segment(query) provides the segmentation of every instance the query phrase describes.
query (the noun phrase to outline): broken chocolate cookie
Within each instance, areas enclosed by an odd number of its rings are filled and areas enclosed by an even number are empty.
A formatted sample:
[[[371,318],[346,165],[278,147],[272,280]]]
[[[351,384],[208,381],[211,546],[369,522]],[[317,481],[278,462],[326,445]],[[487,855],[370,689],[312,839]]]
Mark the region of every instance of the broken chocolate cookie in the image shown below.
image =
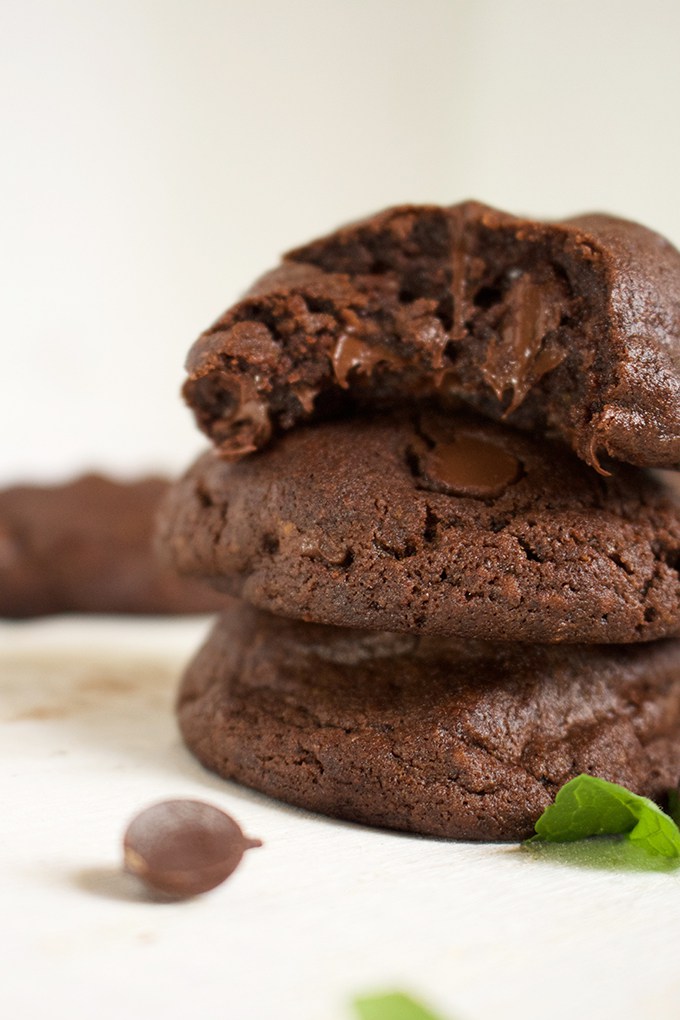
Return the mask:
[[[610,458],[641,466],[680,467],[680,253],[658,234],[631,222],[604,215],[588,215],[550,224],[510,216],[473,201],[450,207],[407,206],[390,209],[295,250],[199,338],[190,353],[184,394],[200,425],[226,458],[236,459],[266,445],[271,437],[307,420],[328,417],[343,409],[393,406],[424,397],[446,408],[465,401],[486,415],[527,430],[559,434],[586,462],[604,471]]]

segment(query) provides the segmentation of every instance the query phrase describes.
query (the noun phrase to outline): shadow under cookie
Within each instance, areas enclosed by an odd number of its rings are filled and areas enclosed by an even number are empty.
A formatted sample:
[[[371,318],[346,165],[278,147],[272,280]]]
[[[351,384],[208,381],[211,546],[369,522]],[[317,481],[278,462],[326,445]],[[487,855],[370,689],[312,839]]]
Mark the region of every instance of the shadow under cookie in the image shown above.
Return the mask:
[[[207,768],[293,805],[365,824],[435,836],[471,840],[515,840],[531,835],[536,820],[562,784],[582,772],[597,775],[656,799],[677,783],[680,766],[680,641],[626,647],[497,645],[328,627],[283,620],[240,605],[223,615],[184,675],[177,708],[185,743]]]

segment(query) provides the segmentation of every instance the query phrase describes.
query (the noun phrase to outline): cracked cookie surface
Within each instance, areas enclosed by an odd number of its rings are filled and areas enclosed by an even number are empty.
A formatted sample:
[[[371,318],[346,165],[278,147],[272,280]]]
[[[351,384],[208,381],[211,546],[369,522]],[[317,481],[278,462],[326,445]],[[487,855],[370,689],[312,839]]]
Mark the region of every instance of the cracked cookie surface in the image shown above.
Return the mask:
[[[657,799],[677,785],[680,768],[680,642],[658,642],[651,646],[550,646],[502,645],[327,627],[284,620],[237,604],[222,616],[185,674],[177,707],[185,743],[206,767],[291,804],[354,822],[438,836],[475,840],[519,839],[531,835],[534,823],[562,784],[584,771],[617,782],[638,793]]]
[[[404,206],[387,210],[288,253],[280,267],[265,275],[195,343],[188,357],[184,394],[199,424],[227,458],[236,459],[267,444],[270,438],[307,420],[331,416],[340,408],[397,406],[421,396],[448,406],[461,400],[489,416],[532,431],[557,433],[595,468],[605,456],[642,466],[680,467],[680,253],[665,239],[638,224],[597,213],[550,224],[514,217],[472,201],[450,207]]]
[[[227,464],[213,451],[206,453],[172,490],[162,513],[161,544],[179,572],[204,578],[219,589],[281,615],[335,625],[506,641],[626,643],[680,635],[680,503],[672,491],[647,473],[620,465],[610,477],[599,476],[561,444],[535,440],[521,432],[471,416],[450,417],[423,410],[314,425],[294,430],[269,449],[235,464]]]

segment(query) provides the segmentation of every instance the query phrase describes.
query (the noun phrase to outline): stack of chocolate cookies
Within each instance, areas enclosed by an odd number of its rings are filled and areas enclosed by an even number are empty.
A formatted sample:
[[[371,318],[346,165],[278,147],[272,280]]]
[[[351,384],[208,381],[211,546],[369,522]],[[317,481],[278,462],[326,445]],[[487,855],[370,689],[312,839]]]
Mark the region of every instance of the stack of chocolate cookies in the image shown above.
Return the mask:
[[[680,501],[651,468],[680,469],[680,253],[651,230],[604,215],[551,224],[523,221],[472,202],[449,208],[400,206],[297,249],[200,337],[190,353],[185,396],[214,445],[173,489],[162,514],[161,543],[176,568],[242,600],[223,614],[182,680],[178,713],[186,743],[207,767],[295,805],[363,823],[453,838],[499,840],[525,837],[562,784],[582,772],[597,775],[659,800],[680,781]]]

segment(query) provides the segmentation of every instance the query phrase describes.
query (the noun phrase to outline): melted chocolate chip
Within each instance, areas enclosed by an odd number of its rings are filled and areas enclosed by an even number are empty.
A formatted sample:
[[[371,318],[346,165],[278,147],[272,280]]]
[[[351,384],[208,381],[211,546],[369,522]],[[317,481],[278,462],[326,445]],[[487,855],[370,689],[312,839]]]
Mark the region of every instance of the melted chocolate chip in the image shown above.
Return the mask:
[[[437,441],[433,448],[418,457],[419,472],[429,488],[455,495],[476,498],[495,498],[520,477],[521,463],[502,447],[489,441],[464,432],[459,432],[449,441]]]
[[[564,296],[558,285],[552,282],[537,284],[525,273],[516,278],[505,297],[506,309],[499,336],[489,344],[486,361],[482,366],[482,376],[500,400],[508,390],[513,395],[507,413],[517,409],[523,401],[532,385],[564,360],[564,352],[544,351],[543,345],[546,335],[558,327],[564,305]]]
[[[190,897],[211,890],[232,874],[247,849],[262,846],[261,841],[247,838],[233,819],[217,807],[197,800],[168,800],[154,805],[138,814],[129,825],[124,837],[124,860],[126,870],[136,875],[154,891],[178,898]]]
[[[378,344],[369,345],[349,334],[343,334],[338,340],[332,356],[333,369],[339,385],[344,388],[348,387],[348,376],[351,371],[361,372],[370,375],[378,363],[386,363],[396,368],[403,366],[403,359],[396,355],[386,346]]]
[[[259,391],[259,387],[262,383],[262,376],[257,374],[250,376],[244,374],[237,376],[228,376],[221,373],[215,373],[201,379],[200,387],[205,390],[205,400],[221,403],[223,419],[220,428],[232,437],[232,449],[230,453],[231,457],[242,456],[254,451],[270,437],[272,428],[266,403]]]

